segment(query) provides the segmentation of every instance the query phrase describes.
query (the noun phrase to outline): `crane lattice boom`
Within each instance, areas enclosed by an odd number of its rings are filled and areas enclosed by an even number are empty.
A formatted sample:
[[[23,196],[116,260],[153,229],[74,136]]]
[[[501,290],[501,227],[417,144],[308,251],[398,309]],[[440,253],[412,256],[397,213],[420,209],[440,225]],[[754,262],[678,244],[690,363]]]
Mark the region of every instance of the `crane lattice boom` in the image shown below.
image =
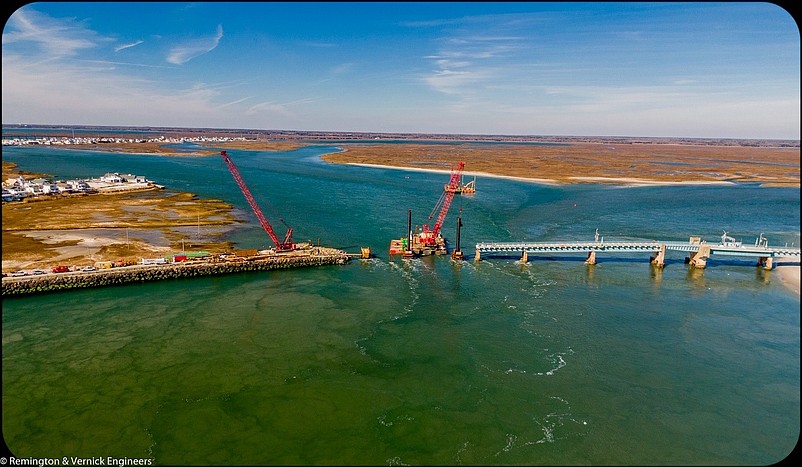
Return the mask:
[[[279,241],[271,225],[265,217],[253,196],[242,178],[238,169],[228,155],[226,151],[221,151],[221,155],[229,170],[246,199],[251,208],[257,217],[261,225],[276,246],[277,251],[290,250],[296,248],[291,239],[293,228],[289,227],[283,241]]]
[[[432,230],[428,230],[428,224],[424,225],[423,232],[420,237],[423,242],[430,245],[435,243],[435,239],[438,235],[441,229],[455,193],[460,186],[464,166],[464,162],[460,161],[455,169],[452,170],[449,182],[444,186],[444,190],[429,217],[430,219],[440,205],[440,212]]]

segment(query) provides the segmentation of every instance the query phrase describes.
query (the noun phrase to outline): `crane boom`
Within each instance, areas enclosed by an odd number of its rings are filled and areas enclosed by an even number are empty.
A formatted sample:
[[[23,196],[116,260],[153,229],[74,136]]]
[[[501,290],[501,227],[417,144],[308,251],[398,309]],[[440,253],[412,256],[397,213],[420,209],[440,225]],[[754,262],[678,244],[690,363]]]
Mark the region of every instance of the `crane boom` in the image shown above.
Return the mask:
[[[438,235],[441,229],[455,193],[460,186],[462,173],[464,166],[464,162],[460,161],[455,169],[452,170],[449,182],[444,186],[444,190],[437,202],[432,212],[429,217],[431,218],[440,205],[440,210],[436,221],[432,230],[429,231],[428,224],[424,225],[423,234],[420,239],[426,244],[430,245],[435,243],[435,239]]]
[[[462,172],[464,166],[464,162],[460,161],[456,169],[452,171],[450,181],[444,188],[445,196],[444,201],[433,230],[436,237],[442,227],[445,218],[456,191],[460,187]]]
[[[242,178],[238,169],[228,155],[226,151],[221,151],[221,155],[229,170],[246,199],[248,203],[258,219],[261,225],[276,246],[277,251],[282,251],[291,250],[295,248],[291,238],[293,229],[289,227],[283,241],[279,241],[271,225],[260,209],[249,189]]]

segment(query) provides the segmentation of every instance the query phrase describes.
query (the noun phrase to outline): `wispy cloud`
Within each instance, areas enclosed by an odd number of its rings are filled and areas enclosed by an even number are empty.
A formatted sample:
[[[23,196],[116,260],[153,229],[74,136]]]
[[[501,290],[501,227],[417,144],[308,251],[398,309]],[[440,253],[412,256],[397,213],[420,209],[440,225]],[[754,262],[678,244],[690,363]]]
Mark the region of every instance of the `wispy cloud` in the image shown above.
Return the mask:
[[[248,100],[251,98],[249,97],[244,97],[239,99],[219,105],[218,107],[221,108],[230,107]]]
[[[442,20],[407,22],[402,26],[421,28],[445,28],[437,44],[435,52],[425,57],[432,65],[431,70],[420,77],[421,81],[432,90],[454,97],[467,98],[482,92],[487,86],[494,82],[498,84],[510,72],[510,63],[520,63],[523,59],[520,55],[525,48],[526,38],[535,23],[543,20],[539,16],[501,15],[478,15]]]
[[[291,108],[306,104],[320,101],[326,99],[314,97],[309,98],[305,98],[283,103],[277,103],[272,101],[262,102],[252,106],[245,111],[246,115],[252,115],[266,112],[273,113],[278,113],[284,115],[292,115]]]
[[[76,124],[94,124],[105,121],[102,116],[109,116],[126,121],[133,125],[175,125],[177,121],[184,125],[209,126],[202,122],[221,117],[217,101],[222,97],[219,87],[204,85],[186,86],[181,83],[173,83],[167,88],[164,81],[140,77],[133,73],[119,73],[110,63],[82,60],[56,60],[32,62],[23,55],[3,55],[2,92],[4,118],[16,122],[72,122]],[[221,119],[225,122],[230,115],[223,113]]]
[[[121,45],[115,48],[115,52],[119,52],[126,49],[134,47],[143,43],[145,41],[139,40],[138,41],[128,44]]]
[[[437,53],[426,57],[434,64],[432,72],[422,78],[423,82],[436,91],[451,95],[472,94],[478,92],[482,85],[488,83],[502,75],[502,66],[496,59],[510,56],[514,51],[520,48],[517,37],[507,36],[468,36],[448,39]]]
[[[18,9],[8,20],[2,36],[3,45],[14,43],[31,43],[38,47],[47,56],[56,58],[73,56],[81,50],[96,47],[98,42],[106,40],[93,31],[78,23],[59,20],[42,14],[31,8]]]
[[[439,92],[452,95],[461,95],[469,93],[469,87],[476,84],[487,81],[492,73],[488,70],[465,70],[439,69],[424,77],[423,81],[433,89]]]
[[[245,113],[247,115],[252,115],[261,113],[266,112],[283,114],[287,114],[289,113],[285,104],[277,103],[271,101],[267,101],[256,104],[248,108]]]
[[[331,68],[330,70],[331,74],[336,75],[340,75],[345,74],[349,72],[353,69],[354,64],[352,63],[342,63]]]
[[[338,46],[334,43],[330,42],[308,41],[299,41],[299,45],[307,47],[318,48],[334,48]]]
[[[425,28],[438,27],[442,26],[460,24],[464,22],[464,18],[450,18],[446,19],[425,20],[415,21],[403,21],[398,24],[401,26],[413,28]]]
[[[223,30],[222,25],[218,25],[216,34],[210,37],[194,39],[171,49],[166,59],[170,63],[181,65],[199,56],[207,53],[215,49],[218,45],[223,36]]]

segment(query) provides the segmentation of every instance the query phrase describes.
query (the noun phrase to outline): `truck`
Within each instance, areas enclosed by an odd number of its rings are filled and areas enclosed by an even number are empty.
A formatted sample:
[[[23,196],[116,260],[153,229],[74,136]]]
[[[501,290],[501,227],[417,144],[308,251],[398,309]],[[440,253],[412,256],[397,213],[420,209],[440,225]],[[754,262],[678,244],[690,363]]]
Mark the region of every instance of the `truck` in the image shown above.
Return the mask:
[[[64,265],[59,265],[54,267],[50,270],[54,273],[58,273],[69,272],[70,270],[68,266]]]
[[[163,257],[159,257],[161,258],[141,258],[140,264],[145,265],[163,264],[167,264],[169,262]]]

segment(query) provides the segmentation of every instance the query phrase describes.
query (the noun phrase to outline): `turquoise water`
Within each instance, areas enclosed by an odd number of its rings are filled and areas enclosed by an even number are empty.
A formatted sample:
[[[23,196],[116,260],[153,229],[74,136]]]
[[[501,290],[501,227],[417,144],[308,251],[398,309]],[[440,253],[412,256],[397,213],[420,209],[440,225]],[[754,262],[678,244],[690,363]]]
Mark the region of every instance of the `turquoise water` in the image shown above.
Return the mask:
[[[439,256],[406,261],[387,258],[389,240],[404,235],[409,207],[415,224],[425,223],[448,175],[328,164],[318,157],[334,147],[313,147],[282,153],[228,151],[279,234],[285,232],[278,216],[294,227],[296,241],[311,240],[355,252],[370,245],[379,258],[338,267],[253,273],[68,292],[3,300],[3,436],[15,457],[145,457],[166,465],[335,464],[362,465],[477,464],[561,465],[588,464],[769,464],[782,460],[797,445],[800,423],[800,299],[783,287],[776,272],[757,269],[751,260],[711,260],[704,271],[689,270],[677,252],[662,270],[651,269],[647,257],[598,255],[599,264],[588,267],[580,256],[533,258],[525,265],[504,258],[473,262],[473,245],[480,241],[592,240],[596,227],[606,239],[686,240],[692,234],[717,242],[723,230],[748,244],[762,232],[772,244],[800,244],[800,189],[761,188],[754,185],[620,188],[592,185],[556,187],[479,177],[476,196],[455,198],[443,229],[453,242],[458,211],[463,212],[462,246],[469,261],[457,264]],[[110,171],[143,175],[170,188],[230,202],[247,222],[230,233],[240,248],[262,248],[270,243],[219,157],[198,158],[108,154],[45,148],[3,148],[3,159],[19,163],[22,170],[47,172],[62,178],[98,176]]]

